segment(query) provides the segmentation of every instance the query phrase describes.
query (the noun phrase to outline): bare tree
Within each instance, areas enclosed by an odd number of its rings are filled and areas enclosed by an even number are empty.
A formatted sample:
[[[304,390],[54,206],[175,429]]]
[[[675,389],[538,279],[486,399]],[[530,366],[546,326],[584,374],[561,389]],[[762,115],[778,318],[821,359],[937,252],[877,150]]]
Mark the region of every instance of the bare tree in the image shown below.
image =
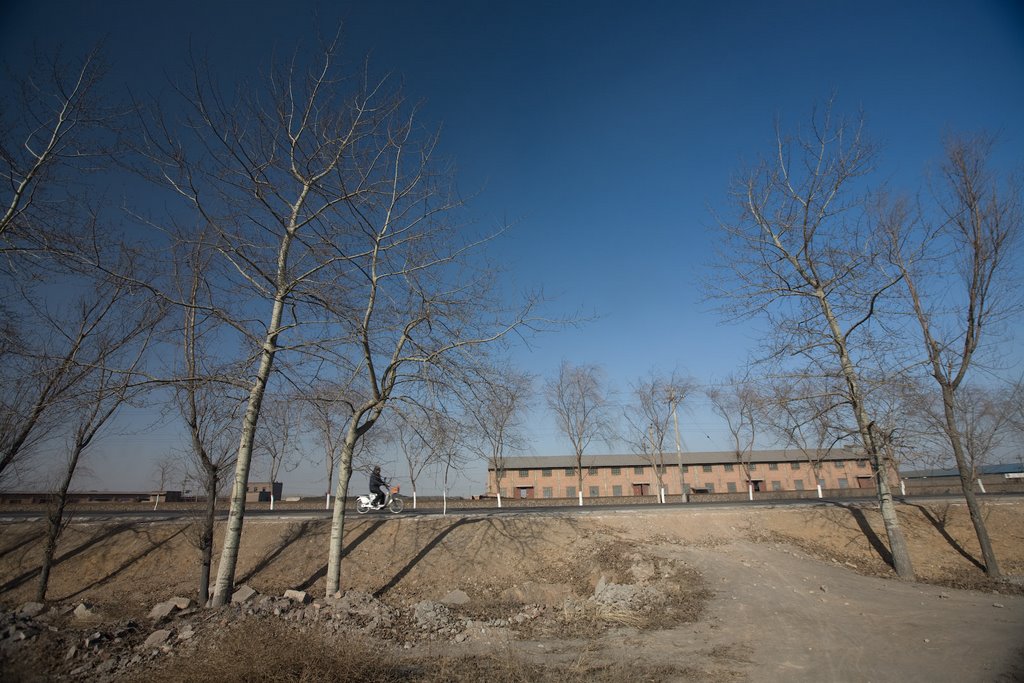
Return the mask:
[[[341,393],[341,389],[325,382],[315,385],[304,398],[308,409],[308,420],[322,449],[326,476],[326,494],[325,509],[331,509],[331,498],[335,472],[341,455],[342,435],[348,416],[345,405],[338,397]]]
[[[467,447],[485,460],[495,473],[495,483],[498,508],[502,506],[501,487],[506,469],[505,465],[506,451],[524,449],[526,444],[522,420],[531,400],[533,377],[527,373],[511,368],[504,367],[484,370],[474,386],[465,407],[471,433],[467,438]]]
[[[204,241],[200,239],[190,244],[187,240],[181,244],[187,248],[175,258],[178,297],[181,303],[181,355],[179,367],[171,374],[176,377],[172,385],[175,406],[186,426],[189,440],[185,465],[186,473],[196,480],[203,493],[203,507],[191,537],[200,557],[198,603],[204,605],[209,601],[217,502],[237,455],[238,433],[238,418],[244,402],[244,386],[237,368],[218,359],[214,351],[222,324],[210,300],[210,283],[207,277],[211,254]]]
[[[118,113],[100,102],[96,92],[103,73],[98,49],[93,49],[73,67],[57,58],[37,59],[31,73],[21,79],[3,84],[6,95],[0,114],[0,250],[4,257],[4,271],[24,277],[26,268],[33,268],[36,256],[65,250],[68,236],[74,241],[78,221],[69,219],[88,215],[74,189],[80,187],[83,177],[98,166],[97,158],[109,153],[102,140]]]
[[[724,383],[706,388],[705,393],[711,404],[713,411],[725,421],[732,440],[733,452],[736,462],[741,468],[748,485],[748,497],[753,501],[754,485],[751,473],[751,457],[755,446],[758,426],[761,422],[760,416],[764,406],[763,397],[747,375],[741,378],[731,377]]]
[[[154,498],[154,511],[157,510],[162,496],[166,496],[166,488],[167,484],[177,472],[178,463],[169,455],[165,455],[157,460],[154,466],[154,480],[156,487]]]
[[[834,389],[835,382],[826,378],[807,377],[790,380],[781,379],[772,383],[771,392],[765,397],[767,401],[763,415],[767,428],[778,436],[788,445],[796,448],[802,453],[813,475],[818,497],[823,497],[821,482],[821,469],[825,460],[835,447],[850,435],[849,430],[838,421],[837,411],[843,406],[843,391]]]
[[[76,387],[74,395],[68,398],[69,433],[67,437],[67,455],[59,485],[51,496],[47,514],[47,532],[36,595],[38,601],[45,600],[52,565],[60,535],[64,528],[69,489],[83,457],[103,428],[124,404],[140,393],[137,374],[161,312],[158,308],[138,299],[123,282],[106,280],[98,284],[93,296],[82,299],[78,304],[74,315],[67,323],[58,318],[51,318],[51,332],[64,338],[69,345],[78,347],[80,352],[74,361],[87,371]]]
[[[363,78],[345,79],[337,62],[337,41],[326,45],[315,62],[306,65],[299,54],[281,69],[272,69],[263,86],[242,87],[234,101],[224,98],[206,65],[192,63],[192,82],[178,91],[188,112],[184,120],[173,124],[158,116],[145,122],[142,173],[167,188],[193,210],[194,224],[206,226],[200,237],[216,255],[210,271],[216,273],[213,312],[232,328],[252,354],[246,409],[241,420],[230,508],[213,600],[215,607],[225,604],[232,593],[254,445],[263,400],[281,350],[310,349],[332,333],[324,328],[322,295],[329,290],[338,301],[345,299],[344,284],[338,273],[363,253],[345,251],[351,240],[341,233],[360,230],[354,200],[373,193],[370,179],[361,175],[361,161],[376,154],[371,140],[389,136],[385,122],[399,104],[398,98],[385,94],[383,86]]]
[[[1024,218],[1020,186],[1001,183],[990,168],[993,139],[979,136],[947,139],[945,161],[940,170],[946,190],[936,197],[941,214],[935,225],[926,225],[920,232],[902,204],[897,203],[882,217],[890,238],[891,259],[901,277],[920,328],[922,347],[930,373],[942,397],[943,420],[940,427],[948,440],[960,475],[961,486],[989,576],[999,577],[1000,570],[973,487],[973,473],[961,428],[963,421],[957,394],[993,326],[1022,310],[1018,284],[1013,277]],[[955,289],[947,275],[955,271],[960,277]]]
[[[274,511],[275,501],[274,486],[279,480],[281,470],[290,471],[298,465],[296,446],[296,442],[301,429],[299,412],[295,407],[298,401],[287,398],[275,398],[264,401],[263,416],[260,428],[257,433],[257,450],[266,455],[269,461],[267,470],[270,484],[270,509]]]
[[[864,136],[861,123],[850,123],[837,116],[830,105],[812,115],[810,126],[791,139],[778,132],[775,154],[735,182],[733,194],[739,214],[732,220],[721,220],[723,243],[719,270],[727,275],[708,283],[712,294],[727,303],[722,307],[736,318],[764,315],[775,334],[768,341],[768,356],[805,360],[810,374],[842,377],[843,399],[857,426],[857,434],[875,474],[879,504],[897,576],[909,579],[914,575],[908,548],[899,523],[888,481],[890,465],[880,445],[874,417],[870,416],[861,374],[876,361],[889,331],[879,331],[880,319],[875,315],[899,281],[899,276],[888,277],[881,267],[885,256],[881,240],[864,232],[866,210],[861,187],[874,166],[875,150]]]
[[[56,286],[67,286],[75,266],[87,274],[96,250],[112,241],[111,234],[96,234],[97,204],[84,189],[85,179],[104,170],[103,158],[111,152],[106,142],[118,112],[102,103],[95,92],[103,74],[97,50],[90,51],[74,66],[55,58],[39,58],[26,76],[0,80],[6,97],[0,107],[0,276],[0,315],[0,485],[26,463],[36,447],[64,417],[56,412],[87,373],[76,361],[81,347],[50,336],[51,313],[46,308]]]
[[[583,454],[595,438],[609,440],[612,428],[612,413],[603,372],[597,365],[575,365],[563,360],[557,376],[545,382],[544,393],[547,404],[554,414],[557,423],[572,445],[575,459],[579,505],[583,506]]]
[[[675,371],[665,376],[651,370],[647,377],[639,379],[632,387],[632,401],[625,411],[626,420],[632,434],[631,441],[634,447],[648,462],[655,474],[660,501],[665,502],[664,476],[667,470],[665,455],[676,419],[678,406],[695,391],[695,383],[691,380],[680,377]],[[677,455],[681,465],[681,454],[677,443]],[[682,470],[680,466],[680,482],[683,487]]]

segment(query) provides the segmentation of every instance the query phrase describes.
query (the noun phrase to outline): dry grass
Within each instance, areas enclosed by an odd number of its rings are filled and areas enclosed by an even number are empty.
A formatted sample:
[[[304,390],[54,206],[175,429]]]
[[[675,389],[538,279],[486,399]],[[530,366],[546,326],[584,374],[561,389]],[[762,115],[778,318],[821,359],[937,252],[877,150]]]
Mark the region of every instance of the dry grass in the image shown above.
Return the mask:
[[[581,683],[589,681],[610,683],[625,680],[662,680],[679,677],[680,671],[673,667],[591,661],[589,657],[565,664],[532,662],[509,646],[481,656],[477,654],[424,657],[411,654],[392,655],[357,638],[335,638],[303,632],[277,620],[248,618],[240,621],[191,652],[161,662],[159,667],[138,671],[130,680],[140,683],[167,683],[180,681],[229,683],[284,682],[317,683],[356,681],[363,683],[391,683],[401,681],[421,683],[452,683],[486,680],[496,683]]]

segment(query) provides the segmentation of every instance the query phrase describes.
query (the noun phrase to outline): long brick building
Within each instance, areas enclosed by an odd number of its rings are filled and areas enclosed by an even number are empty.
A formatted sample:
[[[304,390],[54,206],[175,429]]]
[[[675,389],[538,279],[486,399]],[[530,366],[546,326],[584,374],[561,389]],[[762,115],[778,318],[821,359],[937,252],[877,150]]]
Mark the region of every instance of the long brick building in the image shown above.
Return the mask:
[[[684,490],[688,493],[743,493],[750,487],[755,491],[790,491],[813,490],[820,484],[823,489],[874,488],[875,482],[868,458],[853,450],[839,449],[810,455],[798,450],[757,450],[739,462],[733,452],[688,452],[681,455],[681,465],[675,453],[665,454],[664,460],[636,454],[614,455],[585,455],[583,459],[583,498],[658,495],[659,482],[667,495],[680,495]],[[501,497],[528,498],[576,498],[578,482],[574,456],[523,456],[505,458],[500,478]],[[488,495],[493,496],[499,492],[498,478],[492,462],[488,469]],[[891,486],[898,486],[899,477],[893,467],[888,473]]]

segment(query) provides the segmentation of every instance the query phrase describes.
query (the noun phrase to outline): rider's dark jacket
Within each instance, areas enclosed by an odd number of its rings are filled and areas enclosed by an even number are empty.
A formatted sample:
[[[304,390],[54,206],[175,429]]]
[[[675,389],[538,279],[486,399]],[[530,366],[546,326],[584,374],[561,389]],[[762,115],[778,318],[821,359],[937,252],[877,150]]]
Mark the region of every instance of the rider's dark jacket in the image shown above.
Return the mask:
[[[375,495],[382,492],[379,490],[386,485],[381,476],[378,472],[371,472],[369,484],[370,493]]]

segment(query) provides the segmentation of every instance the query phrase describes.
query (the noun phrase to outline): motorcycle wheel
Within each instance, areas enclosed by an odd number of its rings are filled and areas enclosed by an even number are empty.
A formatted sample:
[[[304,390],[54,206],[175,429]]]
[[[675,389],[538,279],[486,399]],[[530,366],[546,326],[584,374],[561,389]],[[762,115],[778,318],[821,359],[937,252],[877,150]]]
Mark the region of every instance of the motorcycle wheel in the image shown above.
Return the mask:
[[[392,513],[400,513],[404,508],[404,501],[400,498],[396,497],[391,500],[388,507]]]
[[[370,509],[369,505],[362,500],[358,500],[356,510],[359,514],[363,514],[367,513]]]

